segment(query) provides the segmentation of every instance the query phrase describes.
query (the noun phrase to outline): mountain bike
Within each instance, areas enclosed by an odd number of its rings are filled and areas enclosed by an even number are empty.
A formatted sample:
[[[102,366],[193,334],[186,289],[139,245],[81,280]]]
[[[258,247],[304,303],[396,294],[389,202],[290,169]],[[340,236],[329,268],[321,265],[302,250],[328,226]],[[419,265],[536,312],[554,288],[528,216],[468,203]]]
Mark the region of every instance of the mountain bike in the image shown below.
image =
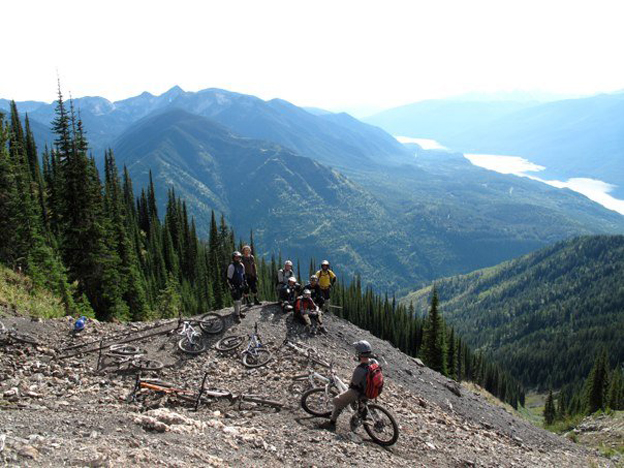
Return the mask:
[[[272,358],[272,354],[263,343],[258,333],[258,327],[256,322],[253,333],[247,336],[249,340],[246,348],[241,354],[243,365],[250,368],[255,368],[260,367],[268,363]],[[246,337],[243,335],[235,335],[226,337],[218,341],[215,346],[218,351],[225,352],[232,351],[241,346],[244,342]]]
[[[26,333],[20,333],[13,329],[11,330],[7,329],[4,324],[0,321],[0,342],[4,343],[17,342],[28,344],[36,346],[40,343],[31,335]]]
[[[364,397],[349,406],[355,411],[351,418],[350,423],[351,430],[355,431],[361,424],[374,442],[383,446],[393,445],[397,441],[399,434],[399,428],[393,415],[386,409],[375,403],[371,403]],[[335,374],[332,364],[330,372],[329,382],[324,386],[312,388],[304,393],[301,398],[301,404],[303,409],[310,414],[321,417],[329,417],[333,409],[333,398],[347,390],[348,386]]]
[[[296,341],[292,341],[287,338],[286,337],[277,349],[287,348],[308,359],[308,364],[312,363],[317,364],[323,367],[330,368],[330,364],[320,359],[318,351],[313,347],[309,345]]]
[[[206,350],[206,345],[202,338],[202,333],[197,331],[193,326],[190,321],[182,321],[182,330],[178,334],[184,336],[178,342],[178,346],[180,350],[188,354],[200,354]]]
[[[292,383],[289,387],[289,391],[291,394],[300,395],[313,388],[324,385],[330,382],[329,377],[321,374],[314,370],[313,366],[314,362],[310,359],[307,369],[307,373],[292,377]]]
[[[229,391],[210,389],[205,388],[208,373],[205,373],[203,380],[197,392],[187,389],[179,388],[175,384],[157,379],[142,379],[138,374],[136,379],[134,388],[127,400],[130,402],[136,401],[138,393],[143,389],[155,392],[162,395],[169,395],[194,405],[196,411],[201,403],[210,403],[215,400],[221,399],[225,400],[231,405],[237,403],[240,405],[245,402],[260,406],[267,406],[279,410],[285,405],[282,403],[263,396],[239,393],[238,395]]]
[[[161,370],[164,366],[163,362],[156,360],[146,358],[146,352],[137,347],[125,344],[114,344],[109,347],[109,351],[102,355],[109,364],[115,365],[120,368],[126,365],[129,370],[131,368],[144,371],[154,371]]]
[[[225,322],[223,317],[216,313],[207,313],[199,318],[198,323],[200,328],[204,333],[211,334],[217,334],[222,332],[225,326]]]

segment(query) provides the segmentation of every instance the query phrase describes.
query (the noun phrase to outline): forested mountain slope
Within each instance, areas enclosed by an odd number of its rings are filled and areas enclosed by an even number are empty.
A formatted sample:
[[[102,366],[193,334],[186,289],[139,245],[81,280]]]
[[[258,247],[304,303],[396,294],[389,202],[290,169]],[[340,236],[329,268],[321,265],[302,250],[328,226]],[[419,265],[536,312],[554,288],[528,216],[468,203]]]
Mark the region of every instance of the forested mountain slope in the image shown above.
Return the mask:
[[[144,120],[123,135],[114,147],[120,165],[125,164],[139,186],[147,184],[150,169],[160,191],[157,197],[162,204],[166,198],[165,191],[171,186],[186,200],[191,214],[195,216],[200,234],[207,233],[212,208],[223,212],[239,233],[246,235],[253,228],[256,240],[264,251],[282,252],[286,256],[307,262],[310,257],[323,258],[330,257],[339,268],[343,277],[350,277],[358,272],[368,276],[381,271],[397,271],[406,277],[409,271],[400,264],[400,254],[392,246],[407,244],[401,233],[384,235],[394,222],[383,206],[367,192],[337,172],[274,143],[241,137],[208,119],[179,110],[172,110]],[[408,274],[421,278],[426,276],[415,267]],[[389,287],[395,276],[389,276],[384,284]]]
[[[443,279],[435,282],[440,299],[440,308],[448,322],[472,345],[493,353],[510,372],[528,386],[557,388],[569,383],[578,383],[587,375],[600,348],[606,347],[614,364],[624,360],[624,282],[622,274],[624,266],[624,236],[589,236],[562,242],[512,261],[466,275]],[[403,301],[422,304],[432,291],[430,287],[409,294]]]
[[[114,147],[120,166],[125,163],[138,186],[146,186],[151,169],[161,193],[156,194],[161,206],[165,204],[167,187],[171,186],[187,200],[189,211],[197,218],[198,231],[206,233],[212,208],[223,213],[240,234],[252,229],[264,251],[278,251],[306,262],[309,257],[332,258],[343,278],[359,273],[379,290],[396,290],[424,283],[436,277],[464,272],[491,265],[572,235],[624,232],[624,218],[600,207],[581,196],[523,179],[507,177],[476,168],[460,156],[425,152],[412,165],[374,170],[352,169],[348,178],[322,165],[271,142],[244,138],[208,119],[179,110],[170,110],[143,120],[124,133]]]

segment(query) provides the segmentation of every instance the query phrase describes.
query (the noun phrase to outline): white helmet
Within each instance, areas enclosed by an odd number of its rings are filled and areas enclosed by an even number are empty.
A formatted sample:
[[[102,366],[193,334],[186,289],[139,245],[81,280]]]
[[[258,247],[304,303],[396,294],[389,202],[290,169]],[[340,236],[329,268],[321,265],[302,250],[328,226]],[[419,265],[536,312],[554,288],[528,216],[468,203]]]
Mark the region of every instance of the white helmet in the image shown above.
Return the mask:
[[[321,264],[321,266],[328,266],[329,268],[330,264],[328,260],[323,260]]]
[[[306,288],[303,292],[303,297],[306,298],[310,298],[311,296],[311,291],[307,289]]]
[[[284,264],[284,266],[293,266],[293,265],[292,261],[288,260],[286,260]]]
[[[297,282],[297,278],[294,276],[292,276],[288,278],[288,282],[291,283],[291,282],[295,283]]]

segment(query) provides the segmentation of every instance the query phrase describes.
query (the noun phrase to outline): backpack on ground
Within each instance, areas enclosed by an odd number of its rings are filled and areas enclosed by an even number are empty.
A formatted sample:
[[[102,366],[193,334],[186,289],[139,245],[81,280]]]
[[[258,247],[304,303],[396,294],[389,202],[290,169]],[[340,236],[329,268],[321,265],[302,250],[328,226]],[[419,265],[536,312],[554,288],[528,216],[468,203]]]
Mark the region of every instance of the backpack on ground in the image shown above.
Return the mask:
[[[384,379],[381,366],[376,363],[374,363],[369,366],[366,378],[366,382],[365,395],[367,399],[374,399],[378,397],[381,393],[383,389]]]

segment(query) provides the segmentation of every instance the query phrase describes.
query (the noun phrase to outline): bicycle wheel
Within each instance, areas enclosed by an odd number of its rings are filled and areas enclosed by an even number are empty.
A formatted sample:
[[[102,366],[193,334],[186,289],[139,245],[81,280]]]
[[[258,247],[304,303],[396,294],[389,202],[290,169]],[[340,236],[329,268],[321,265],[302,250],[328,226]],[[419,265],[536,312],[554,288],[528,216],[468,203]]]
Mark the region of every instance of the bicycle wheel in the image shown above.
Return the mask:
[[[24,343],[33,345],[37,345],[39,344],[37,340],[31,335],[24,333],[11,332],[10,337],[16,341]]]
[[[387,409],[375,404],[368,404],[368,413],[363,425],[368,435],[378,444],[384,446],[388,446],[393,445],[397,441],[399,434],[399,428],[393,415]]]
[[[225,325],[224,320],[219,314],[213,313],[208,313],[199,318],[199,325],[202,331],[208,334],[217,334],[223,331]]]
[[[242,359],[242,363],[247,367],[251,368],[255,368],[260,367],[266,364],[270,361],[272,357],[272,353],[268,349],[262,348],[256,348],[255,350],[249,351],[244,352]]]
[[[153,371],[160,370],[164,367],[163,363],[157,360],[153,360],[141,357],[131,361],[131,366],[139,370],[149,371]]]
[[[304,410],[310,414],[321,417],[329,417],[333,409],[333,398],[338,395],[338,390],[334,387],[330,387],[329,392],[326,392],[326,387],[316,387],[305,392],[301,398],[301,405]]]
[[[239,347],[244,341],[245,337],[243,336],[229,336],[224,338],[223,338],[216,343],[215,348],[219,351],[225,352],[233,350]]]
[[[178,346],[180,350],[188,354],[200,354],[206,350],[206,344],[201,340],[197,338],[193,343],[187,337],[183,337],[178,343]]]
[[[139,348],[138,347],[126,344],[114,344],[109,347],[109,353],[116,354],[125,355],[129,355],[144,354],[144,351]]]

